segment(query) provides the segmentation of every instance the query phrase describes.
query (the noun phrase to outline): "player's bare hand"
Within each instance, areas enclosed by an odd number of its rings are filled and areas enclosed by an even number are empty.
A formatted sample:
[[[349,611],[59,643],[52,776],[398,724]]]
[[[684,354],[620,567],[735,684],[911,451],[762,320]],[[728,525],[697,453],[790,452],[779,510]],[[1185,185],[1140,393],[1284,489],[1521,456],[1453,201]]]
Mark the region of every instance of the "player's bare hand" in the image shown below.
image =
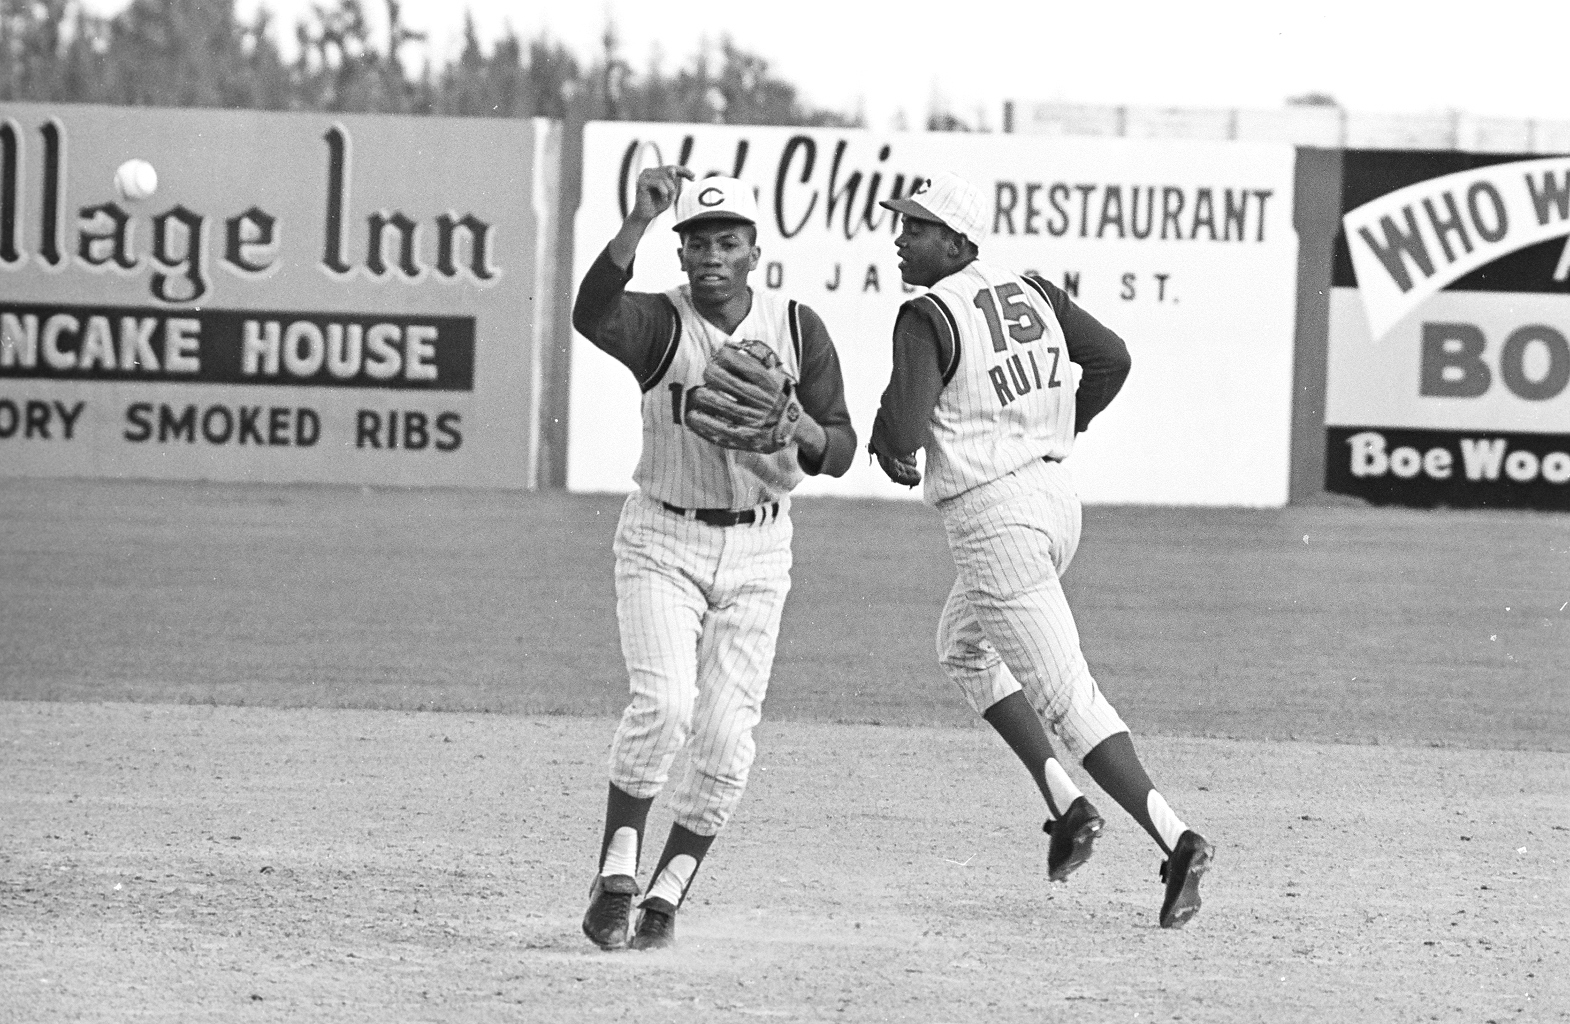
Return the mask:
[[[673,204],[680,191],[682,181],[695,179],[695,175],[689,168],[675,165],[664,165],[659,167],[647,168],[640,172],[636,184],[636,194],[633,215],[639,219],[652,220]]]
[[[868,452],[875,457],[880,467],[893,483],[908,487],[914,487],[921,482],[922,477],[913,454],[903,459],[898,459],[879,452],[869,444]]]

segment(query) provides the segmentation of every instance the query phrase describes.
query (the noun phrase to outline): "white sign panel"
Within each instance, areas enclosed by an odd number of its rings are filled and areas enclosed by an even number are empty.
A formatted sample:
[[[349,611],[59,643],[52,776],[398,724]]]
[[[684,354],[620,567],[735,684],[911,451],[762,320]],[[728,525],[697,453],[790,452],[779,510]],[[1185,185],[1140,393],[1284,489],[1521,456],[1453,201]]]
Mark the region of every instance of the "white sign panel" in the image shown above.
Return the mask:
[[[1334,288],[1331,295],[1331,321],[1326,420],[1330,426],[1370,425],[1441,430],[1481,430],[1570,435],[1570,295],[1520,292],[1440,292],[1423,304],[1421,316],[1402,321],[1377,344],[1371,339],[1356,289]]]
[[[892,327],[899,305],[918,292],[901,284],[893,244],[896,220],[877,201],[912,192],[918,180],[947,168],[975,183],[992,202],[991,234],[980,241],[983,258],[1006,268],[1039,271],[1125,339],[1133,355],[1133,371],[1122,393],[1079,440],[1070,464],[1085,501],[1266,506],[1284,504],[1287,494],[1297,239],[1292,227],[1294,153],[1291,146],[1114,139],[1027,139],[1005,136],[625,123],[588,124],[585,137],[582,203],[575,226],[575,280],[581,277],[621,224],[638,168],[661,162],[740,177],[755,185],[764,221],[758,233],[762,256],[752,287],[777,289],[817,310],[829,329],[842,363],[852,421],[864,446],[890,369]],[[580,337],[574,338],[567,485],[578,491],[628,491],[639,451],[639,392],[630,372]],[[631,289],[656,292],[682,283],[669,212],[651,226],[639,250]],[[807,478],[798,493],[910,497],[861,456],[843,479]]]

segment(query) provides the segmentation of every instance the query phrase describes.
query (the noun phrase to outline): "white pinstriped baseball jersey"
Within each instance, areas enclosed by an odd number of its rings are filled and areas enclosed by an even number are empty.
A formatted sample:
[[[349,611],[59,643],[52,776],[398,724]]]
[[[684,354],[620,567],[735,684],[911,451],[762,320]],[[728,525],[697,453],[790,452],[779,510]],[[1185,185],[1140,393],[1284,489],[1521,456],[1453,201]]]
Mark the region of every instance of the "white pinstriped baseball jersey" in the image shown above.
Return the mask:
[[[1046,455],[1061,460],[1071,452],[1075,436],[1075,393],[1083,370],[1070,360],[1063,333],[1044,291],[1034,281],[975,261],[939,282],[915,302],[933,303],[939,325],[953,336],[952,361],[942,369],[945,383],[931,418],[932,442],[927,447],[925,496],[934,504],[1002,476]]]
[[[687,393],[701,383],[711,355],[732,338],[761,340],[778,354],[786,374],[800,379],[801,329],[797,302],[754,289],[749,312],[729,337],[703,317],[692,303],[688,284],[665,292],[676,312],[676,325],[658,371],[646,386],[642,398],[642,452],[633,478],[651,498],[687,508],[743,509],[779,500],[790,492],[803,477],[794,442],[770,456],[721,448],[703,439],[683,424]]]

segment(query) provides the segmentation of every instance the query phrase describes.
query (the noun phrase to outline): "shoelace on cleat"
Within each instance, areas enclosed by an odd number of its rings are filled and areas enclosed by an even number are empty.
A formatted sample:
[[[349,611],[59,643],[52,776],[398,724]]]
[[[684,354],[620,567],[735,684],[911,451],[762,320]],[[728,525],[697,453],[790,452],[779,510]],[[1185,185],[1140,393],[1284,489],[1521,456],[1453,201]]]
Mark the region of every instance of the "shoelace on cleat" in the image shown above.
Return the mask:
[[[648,934],[664,935],[668,932],[673,916],[659,911],[643,910],[643,916],[638,924],[637,933],[641,935]]]

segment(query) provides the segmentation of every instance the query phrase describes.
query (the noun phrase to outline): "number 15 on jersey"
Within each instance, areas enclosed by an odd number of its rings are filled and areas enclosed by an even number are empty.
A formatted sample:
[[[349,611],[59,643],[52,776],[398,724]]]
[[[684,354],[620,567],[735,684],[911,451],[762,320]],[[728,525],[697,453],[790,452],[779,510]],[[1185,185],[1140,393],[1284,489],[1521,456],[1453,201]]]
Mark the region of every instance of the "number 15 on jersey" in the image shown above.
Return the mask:
[[[1010,339],[1022,345],[1033,343],[1043,335],[1044,327],[1036,311],[1032,308],[1019,286],[1005,281],[994,288],[980,288],[975,295],[972,303],[982,314],[988,327],[994,353],[1007,353],[1010,349]],[[1013,352],[987,370],[1000,403],[1005,406],[1033,390],[1060,387],[1062,383],[1058,376],[1058,366],[1062,351],[1056,346],[1045,346],[1039,362],[1034,347]]]

